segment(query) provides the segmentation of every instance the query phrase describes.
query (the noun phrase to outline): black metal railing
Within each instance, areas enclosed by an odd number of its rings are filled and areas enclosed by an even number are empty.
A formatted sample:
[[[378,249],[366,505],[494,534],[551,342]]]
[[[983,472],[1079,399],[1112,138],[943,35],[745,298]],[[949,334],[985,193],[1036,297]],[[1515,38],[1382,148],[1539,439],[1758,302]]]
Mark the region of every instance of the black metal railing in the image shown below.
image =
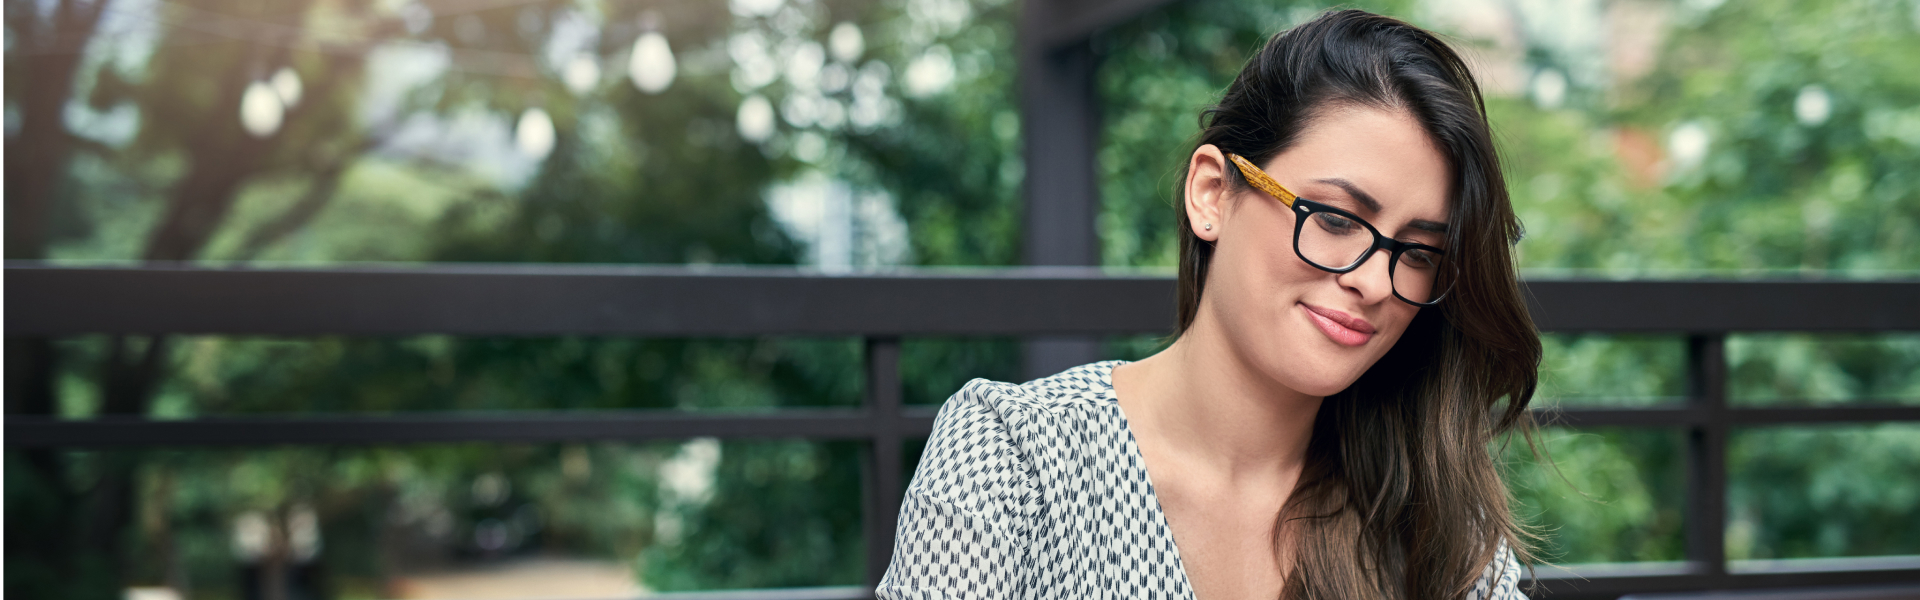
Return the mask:
[[[6,335],[52,337],[89,334],[390,335],[612,335],[661,337],[807,335],[859,336],[865,339],[866,396],[860,409],[790,409],[752,415],[641,411],[351,416],[211,417],[187,420],[7,418],[4,435],[8,448],[215,445],[424,443],[465,441],[532,442],[719,437],[786,437],[863,440],[869,444],[863,471],[869,585],[888,562],[903,483],[903,441],[930,432],[933,409],[903,406],[898,361],[902,336],[939,335],[1055,336],[1166,333],[1172,325],[1175,292],[1171,279],[1156,275],[1118,275],[1091,268],[934,269],[836,276],[782,268],[453,265],[295,269],[165,267],[107,268],[7,264]],[[1687,336],[1689,399],[1677,408],[1542,409],[1543,422],[1573,427],[1632,426],[1681,428],[1687,432],[1686,561],[1568,572],[1544,568],[1535,581],[1538,598],[1610,598],[1634,592],[1880,583],[1920,582],[1920,559],[1873,559],[1854,563],[1773,561],[1764,569],[1729,569],[1724,547],[1727,437],[1732,427],[1818,423],[1920,421],[1920,406],[1889,403],[1827,408],[1748,408],[1728,406],[1724,344],[1729,332],[1920,332],[1920,281],[1535,281],[1527,282],[1531,308],[1542,331],[1674,333]],[[740,592],[737,597],[788,600],[869,596],[871,587]]]

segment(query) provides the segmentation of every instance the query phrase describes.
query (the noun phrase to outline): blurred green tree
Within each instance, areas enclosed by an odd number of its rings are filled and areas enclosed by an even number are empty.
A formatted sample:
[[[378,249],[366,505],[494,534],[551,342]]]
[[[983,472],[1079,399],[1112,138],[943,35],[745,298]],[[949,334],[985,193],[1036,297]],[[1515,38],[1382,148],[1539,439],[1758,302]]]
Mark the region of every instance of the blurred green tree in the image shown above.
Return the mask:
[[[819,172],[881,194],[864,211],[897,212],[919,235],[904,255],[870,251],[871,260],[1004,265],[1014,256],[1017,119],[1011,119],[1006,4],[669,4],[537,2],[506,6],[429,3],[128,3],[65,2],[51,27],[30,2],[8,4],[9,34],[54,28],[42,53],[8,52],[10,66],[64,61],[73,84],[39,74],[9,91],[11,107],[19,90],[72,92],[83,108],[46,100],[9,118],[31,126],[8,142],[38,148],[50,131],[83,150],[75,163],[36,169],[56,183],[71,178],[55,219],[17,210],[20,160],[8,164],[10,223],[52,226],[52,246],[8,253],[13,258],[327,262],[383,260],[793,264],[808,251],[768,209],[769,185]],[[267,412],[375,412],[425,409],[710,408],[852,403],[859,397],[858,344],[835,340],[274,340],[158,339],[43,341],[44,361],[8,364],[39,376],[40,401],[15,414],[189,416]],[[384,538],[384,507],[424,494],[428,504],[455,506],[468,477],[538,478],[553,465],[489,453],[343,452],[315,451],[270,454],[10,452],[9,521],[45,524],[8,535],[16,550],[91,530],[89,547],[11,554],[11,592],[72,597],[116,595],[118,581],[196,582],[195,593],[227,591],[222,543],[235,515],[317,509],[332,543],[322,559],[344,575],[379,576]],[[727,444],[712,497],[661,508],[691,531],[686,543],[655,543],[651,474],[579,495],[546,497],[550,532],[619,532],[627,542],[564,546],[629,558],[645,547],[646,581],[665,588],[850,583],[859,580],[857,479],[847,475],[854,449],[839,446]],[[351,473],[215,491],[226,473]],[[739,47],[753,37],[778,75],[772,82],[744,83]],[[765,132],[743,131],[742,105],[757,96],[779,107]],[[970,346],[928,340],[910,361],[930,365]],[[662,449],[609,450],[615,462],[663,463]],[[818,566],[787,565],[791,540],[810,540]],[[507,156],[486,155],[488,129],[507,123]],[[586,513],[624,502],[615,522],[582,528]],[[282,530],[267,553],[270,573],[288,559]],[[831,50],[809,76],[791,58]],[[72,34],[97,22],[109,32],[100,44]],[[764,465],[814,465],[767,480]],[[799,522],[818,526],[793,538],[784,528]],[[751,513],[759,526],[717,516]]]
[[[7,257],[11,259],[337,263],[372,261],[809,264],[830,270],[891,265],[1010,265],[1019,257],[1020,122],[1014,95],[1014,4],[1003,0],[743,0],[641,4],[560,0],[513,2],[7,0]],[[1600,3],[1576,11],[1453,10],[1445,3],[1386,0],[1359,4],[1455,34],[1483,68],[1517,206],[1529,227],[1522,267],[1621,276],[1768,271],[1847,277],[1911,272],[1920,262],[1920,180],[1903,168],[1920,158],[1920,80],[1905,63],[1920,50],[1912,7],[1879,0]],[[859,582],[857,447],[784,441],[718,444],[697,440],[681,444],[117,452],[7,452],[8,592],[28,597],[114,597],[126,583],[167,583],[199,597],[235,594],[230,534],[238,517],[266,514],[284,539],[267,549],[269,571],[291,569],[290,517],[317,513],[336,595],[384,595],[377,581],[416,554],[476,552],[475,534],[534,506],[525,545],[631,560],[644,581],[660,590]],[[134,338],[8,341],[7,414],[66,417],[544,409],[738,409],[855,404],[860,395],[859,344],[854,340],[344,339]],[[1319,3],[1182,0],[1099,35],[1103,264],[1163,268],[1174,263],[1171,190],[1198,114],[1267,35],[1319,13]],[[1734,451],[1735,555],[1755,558],[1920,551],[1920,540],[1871,533],[1872,521],[1913,506],[1910,489],[1871,485],[1911,469],[1913,431],[1890,427],[1865,436],[1786,431],[1743,436]],[[1610,430],[1548,439],[1575,489],[1536,464],[1515,464],[1517,504],[1554,529],[1548,553],[1569,562],[1678,559],[1675,442],[1659,432]],[[1911,396],[1911,339],[1873,338],[1833,351],[1804,340],[1734,342],[1735,388],[1759,400]],[[1550,339],[1550,401],[1653,403],[1680,394],[1677,339],[1567,336]],[[902,358],[911,402],[938,402],[972,376],[1012,377],[1018,348],[1005,340],[908,340]],[[1816,468],[1842,450],[1884,458],[1835,475]],[[710,473],[710,485],[684,493],[662,471]],[[1487,29],[1458,15],[1503,14],[1512,27]]]

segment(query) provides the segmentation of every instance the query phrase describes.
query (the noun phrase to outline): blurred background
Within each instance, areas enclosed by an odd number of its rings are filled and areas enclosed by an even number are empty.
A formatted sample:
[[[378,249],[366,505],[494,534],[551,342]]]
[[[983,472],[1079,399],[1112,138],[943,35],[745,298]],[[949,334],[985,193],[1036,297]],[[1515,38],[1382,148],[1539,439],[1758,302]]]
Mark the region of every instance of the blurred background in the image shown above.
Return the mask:
[[[919,266],[1022,265],[1029,124],[1021,122],[1019,0],[274,0],[5,0],[6,259],[78,264],[328,265],[473,262],[799,265],[830,274]],[[5,593],[20,598],[612,598],[656,591],[854,585],[863,582],[859,447],[851,442],[674,440],[670,442],[5,451]],[[1484,88],[1527,239],[1518,246],[1527,277],[1913,279],[1920,265],[1920,0],[1373,0],[1351,3],[1443,32],[1468,53]],[[7,342],[7,414],[79,419],[662,408],[698,410],[858,406],[864,386],[861,339],[84,336]],[[1097,265],[1169,273],[1177,254],[1171,193],[1198,115],[1268,35],[1319,14],[1326,4],[1283,0],[1170,0],[1101,27],[1088,43],[1097,105]],[[1739,427],[1728,436],[1725,550],[1733,561],[1920,556],[1920,425],[1908,423]],[[1683,559],[1684,432],[1674,428],[1545,429],[1557,472],[1512,447],[1505,453],[1520,513],[1542,528],[1552,564],[1672,563]],[[1920,335],[1736,333],[1725,341],[1732,406],[1920,404]],[[1683,336],[1549,335],[1541,405],[1662,407],[1687,397]],[[905,402],[935,406],[971,377],[1018,381],[1029,374],[1017,338],[908,338],[899,347]],[[1157,335],[1102,340],[1101,358],[1140,358],[1160,347]]]

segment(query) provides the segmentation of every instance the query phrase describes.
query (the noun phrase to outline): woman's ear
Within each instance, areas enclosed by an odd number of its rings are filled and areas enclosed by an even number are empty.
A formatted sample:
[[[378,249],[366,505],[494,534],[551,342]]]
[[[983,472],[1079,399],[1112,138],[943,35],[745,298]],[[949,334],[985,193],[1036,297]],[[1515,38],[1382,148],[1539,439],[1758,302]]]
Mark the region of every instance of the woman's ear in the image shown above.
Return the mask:
[[[1198,147],[1190,158],[1183,194],[1185,211],[1192,234],[1203,240],[1210,242],[1217,241],[1226,224],[1224,211],[1228,194],[1231,188],[1225,169],[1230,168],[1226,157],[1218,147],[1211,144],[1205,144]]]

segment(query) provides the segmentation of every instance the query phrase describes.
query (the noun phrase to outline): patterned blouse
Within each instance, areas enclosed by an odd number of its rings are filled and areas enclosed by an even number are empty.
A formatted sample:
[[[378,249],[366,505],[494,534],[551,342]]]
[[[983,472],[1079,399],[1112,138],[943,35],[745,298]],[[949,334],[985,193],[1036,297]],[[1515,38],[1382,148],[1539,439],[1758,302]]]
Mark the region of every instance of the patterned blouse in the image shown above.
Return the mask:
[[[944,404],[901,508],[894,557],[876,592],[881,600],[985,599],[1116,599],[1193,600],[1194,596],[1172,535],[1112,387],[1110,371],[1122,361],[1082,365],[1053,376],[1018,385],[975,379]],[[1503,545],[1468,597],[1473,600],[1526,600],[1518,588],[1520,568]]]

